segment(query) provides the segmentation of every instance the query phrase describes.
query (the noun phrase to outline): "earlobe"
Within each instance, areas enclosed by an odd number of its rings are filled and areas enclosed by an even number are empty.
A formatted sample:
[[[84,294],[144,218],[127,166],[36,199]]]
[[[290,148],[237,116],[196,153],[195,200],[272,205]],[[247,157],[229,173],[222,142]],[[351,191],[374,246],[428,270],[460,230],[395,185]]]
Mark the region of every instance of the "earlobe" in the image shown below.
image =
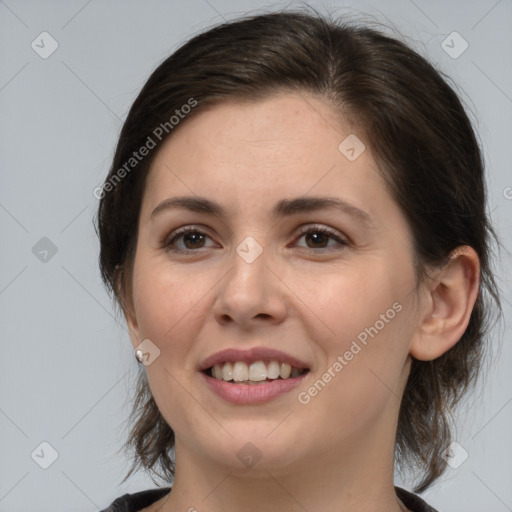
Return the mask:
[[[466,329],[475,303],[477,299],[480,285],[480,264],[478,256],[474,249],[468,246],[461,246],[453,251],[449,261],[443,268],[438,270],[427,291],[428,298],[421,314],[418,329],[411,344],[410,351],[411,356],[419,360],[432,360],[439,357],[451,348],[460,340]]]

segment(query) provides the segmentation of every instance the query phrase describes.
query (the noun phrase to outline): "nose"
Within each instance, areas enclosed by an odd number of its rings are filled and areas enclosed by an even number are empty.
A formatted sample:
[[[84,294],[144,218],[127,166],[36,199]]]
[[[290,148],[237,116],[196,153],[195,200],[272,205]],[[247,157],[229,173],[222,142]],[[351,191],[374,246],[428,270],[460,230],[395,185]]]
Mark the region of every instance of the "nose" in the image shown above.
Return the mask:
[[[220,282],[216,299],[213,308],[214,317],[218,323],[225,326],[231,324],[236,325],[246,331],[258,326],[265,326],[276,325],[282,322],[286,316],[287,307],[286,292],[286,287],[279,275],[279,267],[264,248],[262,252],[254,261],[247,260],[234,250],[231,262],[231,268]]]

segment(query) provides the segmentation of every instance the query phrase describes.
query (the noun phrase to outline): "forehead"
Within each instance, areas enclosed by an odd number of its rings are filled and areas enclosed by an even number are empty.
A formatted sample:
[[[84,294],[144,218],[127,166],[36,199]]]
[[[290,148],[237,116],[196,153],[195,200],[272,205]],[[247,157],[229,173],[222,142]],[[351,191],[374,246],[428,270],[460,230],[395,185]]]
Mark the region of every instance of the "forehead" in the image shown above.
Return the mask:
[[[229,99],[202,107],[196,107],[189,119],[185,118],[164,144],[160,151],[164,154],[170,145],[174,151],[179,144],[185,151],[193,147],[195,152],[188,157],[200,156],[207,150],[209,157],[215,156],[221,157],[227,149],[240,154],[273,156],[282,160],[294,160],[302,153],[316,153],[317,159],[327,151],[327,155],[335,153],[344,135],[348,130],[346,124],[332,106],[318,97],[307,93],[279,93],[254,101]],[[311,141],[319,142],[320,137],[323,143],[312,152]],[[293,147],[293,154],[282,151]]]
[[[365,186],[370,188],[379,182],[377,167],[367,146],[362,152],[364,135],[348,125],[331,105],[316,96],[304,93],[283,93],[253,102],[229,100],[205,107],[184,122],[163,144],[153,162],[147,184],[148,194],[163,195],[165,186],[176,187],[182,192],[198,194],[208,186],[211,192],[223,194],[234,188],[239,191],[245,188],[257,194],[264,194],[280,189],[288,189],[292,195],[304,195],[314,188],[323,187],[326,191],[335,183],[344,183],[347,190],[356,182],[366,182]],[[347,158],[347,136],[350,143],[356,136],[361,145],[354,149],[362,154],[352,161]]]

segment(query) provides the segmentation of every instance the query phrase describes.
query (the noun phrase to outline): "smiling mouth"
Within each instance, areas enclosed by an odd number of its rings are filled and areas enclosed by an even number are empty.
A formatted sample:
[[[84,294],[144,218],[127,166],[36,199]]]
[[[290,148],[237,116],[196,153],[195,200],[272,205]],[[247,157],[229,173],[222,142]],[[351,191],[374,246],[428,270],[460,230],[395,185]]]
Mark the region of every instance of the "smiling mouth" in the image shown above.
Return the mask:
[[[241,361],[233,362],[229,361],[215,365],[205,370],[206,375],[215,379],[235,384],[260,384],[276,380],[286,380],[296,378],[310,371],[306,368],[297,368],[292,366],[287,363],[283,363],[276,360],[264,361],[259,360],[249,364]]]

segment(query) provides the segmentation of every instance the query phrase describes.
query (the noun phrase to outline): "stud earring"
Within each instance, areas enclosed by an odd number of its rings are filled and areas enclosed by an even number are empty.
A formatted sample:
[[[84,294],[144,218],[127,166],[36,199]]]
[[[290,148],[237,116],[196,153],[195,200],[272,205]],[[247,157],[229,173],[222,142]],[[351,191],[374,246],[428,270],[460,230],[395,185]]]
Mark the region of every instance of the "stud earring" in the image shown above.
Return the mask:
[[[144,358],[144,354],[142,349],[138,349],[134,351],[135,358],[136,358],[139,364],[143,362]]]

